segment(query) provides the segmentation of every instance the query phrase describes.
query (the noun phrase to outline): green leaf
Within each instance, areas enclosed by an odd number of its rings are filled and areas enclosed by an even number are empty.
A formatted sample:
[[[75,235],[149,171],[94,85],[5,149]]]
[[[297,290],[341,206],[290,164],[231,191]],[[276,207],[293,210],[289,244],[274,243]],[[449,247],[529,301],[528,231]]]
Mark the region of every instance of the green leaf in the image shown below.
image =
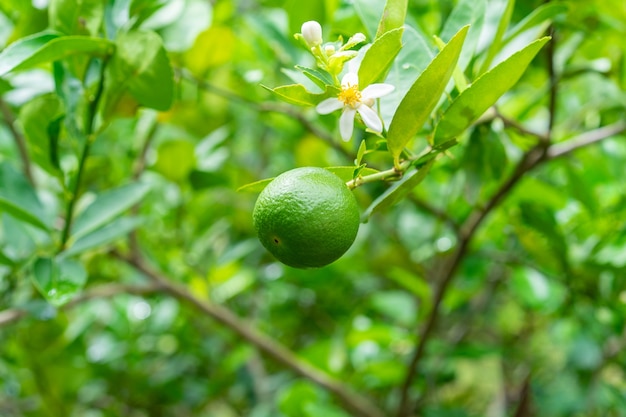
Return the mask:
[[[380,20],[386,6],[379,0],[354,0],[354,6],[355,10],[367,32],[368,37],[372,39],[376,38],[377,31],[380,26]]]
[[[358,170],[358,175],[362,176],[374,174],[380,171],[370,168],[362,168],[355,166],[338,166],[336,167],[325,167],[325,169],[333,173],[341,178],[345,182],[351,181],[354,177],[355,171]]]
[[[73,260],[68,259],[50,258],[38,258],[33,265],[33,273],[32,277],[33,283],[39,292],[52,304],[57,307],[61,306],[69,301],[78,292],[83,288],[87,280],[87,272],[81,264]]]
[[[485,13],[487,0],[460,0],[457,4],[446,21],[440,37],[443,41],[447,41],[453,37],[462,27],[470,25],[457,65],[463,72],[471,60],[480,37],[484,25]]]
[[[0,211],[4,211],[10,214],[16,218],[43,230],[49,229],[43,207],[36,194],[34,189],[25,177],[8,163],[6,162],[0,164]]]
[[[20,123],[23,128],[32,160],[48,172],[54,175],[60,175],[60,169],[58,151],[58,134],[60,127],[60,121],[63,114],[62,104],[57,95],[53,94],[48,94],[37,97],[24,105],[21,110],[19,116]]]
[[[314,106],[325,99],[339,94],[339,90],[335,87],[331,86],[326,86],[326,91],[320,95],[308,92],[302,84],[294,84],[292,85],[281,86],[274,88],[272,88],[262,85],[262,87],[275,94],[284,101],[295,105],[304,106]]]
[[[542,5],[536,8],[512,29],[506,33],[504,40],[502,42],[503,45],[508,43],[523,32],[536,26],[562,13],[567,12],[568,8],[567,3],[551,2]]]
[[[537,53],[550,38],[545,37],[533,42],[481,76],[457,97],[445,112],[436,127],[434,143],[438,144],[448,139],[455,137],[461,133],[477,119],[505,93],[515,85]]]
[[[499,0],[505,3],[503,11],[498,13],[499,19],[496,32],[489,46],[485,59],[482,64],[479,73],[480,75],[488,70],[496,55],[500,50],[503,38],[511,19],[515,4],[515,0]]]
[[[173,72],[167,55],[159,35],[151,31],[133,31],[119,34],[116,42],[117,48],[115,53],[110,60],[105,70],[105,101],[104,114],[107,119],[126,91],[141,105],[147,107],[162,111],[168,110],[172,103],[174,86],[173,79]]]
[[[53,29],[69,35],[82,34],[94,36],[98,35],[104,16],[104,3],[100,0],[51,0],[48,8],[49,18],[49,26]]]
[[[376,34],[376,40],[390,31],[401,28],[404,24],[406,16],[408,4],[408,0],[387,0]]]
[[[110,41],[105,39],[80,36],[62,36],[57,33],[48,31],[32,35],[15,42],[0,53],[0,77],[11,71],[21,70],[30,68],[46,62],[56,61],[73,55],[82,54],[86,54],[98,56],[106,56],[112,54],[114,50],[114,44]]]
[[[464,26],[439,53],[417,79],[401,102],[391,122],[387,138],[389,150],[396,161],[409,141],[417,134],[429,117],[439,100],[447,84],[451,77],[459,57],[468,27]]]
[[[257,193],[262,191],[274,178],[275,177],[264,179],[251,183],[242,186],[237,189],[237,192],[248,192]]]
[[[375,213],[384,210],[396,204],[424,180],[434,162],[433,158],[418,170],[415,170],[409,173],[405,173],[404,177],[389,188],[375,200],[370,205],[365,211],[362,217],[362,222],[366,222]]]
[[[359,86],[362,89],[372,83],[382,81],[391,67],[395,58],[402,48],[402,40],[403,28],[399,28],[387,32],[376,40],[370,47],[365,54],[358,73],[359,81]]]
[[[137,203],[146,195],[149,190],[149,186],[142,183],[131,183],[118,188],[106,191],[98,195],[92,203],[82,212],[76,218],[72,230],[72,239],[75,241],[85,235],[100,227]]]
[[[319,87],[322,91],[325,90],[327,85],[333,85],[333,81],[331,75],[326,72],[327,71],[313,69],[298,65],[296,65],[295,68],[301,71],[308,78]]]
[[[77,240],[66,250],[61,254],[65,257],[73,256],[94,248],[102,247],[110,243],[127,235],[143,223],[143,219],[134,217],[125,217],[117,219],[94,231],[84,235]]]

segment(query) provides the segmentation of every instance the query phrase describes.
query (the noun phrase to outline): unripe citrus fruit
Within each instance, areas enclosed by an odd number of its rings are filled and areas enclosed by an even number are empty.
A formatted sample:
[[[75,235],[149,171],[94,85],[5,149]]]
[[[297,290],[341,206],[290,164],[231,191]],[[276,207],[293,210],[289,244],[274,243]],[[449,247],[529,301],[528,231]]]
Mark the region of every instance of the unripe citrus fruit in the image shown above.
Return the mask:
[[[278,176],[261,192],[255,205],[253,215],[254,224],[260,240],[264,247],[280,261],[290,266],[298,268],[313,268],[328,265],[343,255],[353,243],[359,228],[360,218],[358,205],[353,194],[339,177],[324,168],[306,167],[293,169]]]

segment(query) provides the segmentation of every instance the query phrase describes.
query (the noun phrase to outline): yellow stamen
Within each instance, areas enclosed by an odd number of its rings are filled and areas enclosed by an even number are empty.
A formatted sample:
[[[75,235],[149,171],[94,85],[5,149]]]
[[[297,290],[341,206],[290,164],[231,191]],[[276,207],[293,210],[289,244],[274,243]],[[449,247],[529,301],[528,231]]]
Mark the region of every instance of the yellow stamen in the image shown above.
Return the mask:
[[[358,88],[358,85],[349,85],[343,88],[338,97],[339,100],[348,106],[354,107],[361,102],[361,93]]]

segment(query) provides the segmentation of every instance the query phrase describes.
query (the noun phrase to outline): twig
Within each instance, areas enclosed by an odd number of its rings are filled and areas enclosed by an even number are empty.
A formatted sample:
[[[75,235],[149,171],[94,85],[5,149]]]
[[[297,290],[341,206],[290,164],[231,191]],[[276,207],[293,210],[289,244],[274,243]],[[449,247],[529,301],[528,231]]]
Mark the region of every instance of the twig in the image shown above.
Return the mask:
[[[104,58],[100,70],[100,78],[96,92],[87,109],[87,125],[85,131],[85,141],[80,159],[76,176],[72,185],[72,193],[67,205],[65,219],[65,224],[63,228],[61,239],[59,247],[59,252],[63,251],[69,239],[73,220],[75,205],[78,200],[83,172],[90,152],[92,143],[95,141],[95,122],[97,109],[104,90],[104,76],[105,68],[108,62],[108,58]]]
[[[35,185],[32,173],[31,161],[29,157],[25,139],[21,133],[15,128],[15,117],[6,103],[0,97],[0,110],[8,128],[12,135],[17,147],[22,163],[24,174],[33,187]]]
[[[517,408],[514,414],[514,417],[531,417],[532,415],[531,387],[530,378],[530,372],[524,380],[522,386],[520,390],[518,404]]]
[[[106,284],[101,286],[97,286],[86,290],[59,308],[63,311],[74,307],[87,301],[98,298],[109,298],[121,294],[145,295],[163,290],[161,286],[157,283],[153,283],[149,285],[113,284]],[[17,308],[12,308],[0,312],[0,327],[8,325],[29,315],[28,310]]]
[[[549,116],[548,123],[548,134],[540,139],[545,147],[548,147],[556,119],[558,87],[559,83],[558,77],[555,66],[555,60],[557,36],[554,25],[550,25],[549,34],[551,38],[546,47],[547,61],[547,66],[549,81],[549,91],[548,112]],[[550,1],[551,0],[547,0],[546,3]]]
[[[601,141],[607,138],[617,135],[626,131],[626,121],[619,121],[612,124],[587,132],[581,134],[565,142],[552,145],[549,149],[546,157],[550,160],[564,156],[573,152],[580,148],[588,146]]]
[[[355,416],[364,417],[384,417],[384,413],[380,410],[367,398],[351,390],[342,382],[298,358],[293,352],[270,337],[258,331],[226,307],[198,298],[191,294],[185,286],[172,281],[150,267],[139,257],[130,258],[115,254],[120,258],[134,267],[156,283],[172,296],[195,307],[204,314],[211,317],[224,325],[279,363],[285,366],[301,376],[307,378],[335,395],[343,404],[345,408]]]
[[[407,373],[401,389],[401,396],[400,405],[397,413],[398,417],[405,417],[411,412],[410,399],[410,389],[417,373],[419,363],[425,352],[425,348],[434,329],[439,316],[441,303],[454,276],[469,248],[470,243],[479,227],[487,216],[502,202],[524,175],[541,164],[556,158],[564,156],[576,150],[624,132],[626,128],[626,122],[617,122],[617,123],[578,135],[567,142],[546,148],[545,143],[541,142],[525,153],[514,169],[510,176],[501,185],[484,206],[474,209],[465,220],[461,226],[459,243],[456,249],[448,260],[443,262],[438,275],[441,277],[435,288],[433,306],[422,329],[418,334],[418,343],[408,367]]]

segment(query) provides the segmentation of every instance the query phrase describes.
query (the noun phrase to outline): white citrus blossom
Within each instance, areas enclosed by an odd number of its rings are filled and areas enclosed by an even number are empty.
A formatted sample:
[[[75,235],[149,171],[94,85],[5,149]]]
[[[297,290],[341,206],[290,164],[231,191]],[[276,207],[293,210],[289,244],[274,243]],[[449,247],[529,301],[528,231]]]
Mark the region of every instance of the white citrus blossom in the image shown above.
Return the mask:
[[[319,103],[316,108],[317,112],[321,114],[328,114],[337,110],[343,109],[339,122],[340,132],[341,138],[345,141],[349,141],[352,136],[354,124],[354,119],[357,112],[359,113],[365,125],[371,130],[377,133],[382,132],[383,127],[383,123],[376,111],[372,109],[376,99],[388,94],[394,90],[394,86],[382,83],[372,84],[360,91],[358,84],[358,75],[353,72],[349,72],[342,78],[341,85],[341,91],[337,98],[329,98]]]
[[[322,44],[323,40],[322,35],[322,28],[320,24],[316,21],[308,21],[303,23],[301,27],[301,32],[302,36],[309,47],[314,47]]]

